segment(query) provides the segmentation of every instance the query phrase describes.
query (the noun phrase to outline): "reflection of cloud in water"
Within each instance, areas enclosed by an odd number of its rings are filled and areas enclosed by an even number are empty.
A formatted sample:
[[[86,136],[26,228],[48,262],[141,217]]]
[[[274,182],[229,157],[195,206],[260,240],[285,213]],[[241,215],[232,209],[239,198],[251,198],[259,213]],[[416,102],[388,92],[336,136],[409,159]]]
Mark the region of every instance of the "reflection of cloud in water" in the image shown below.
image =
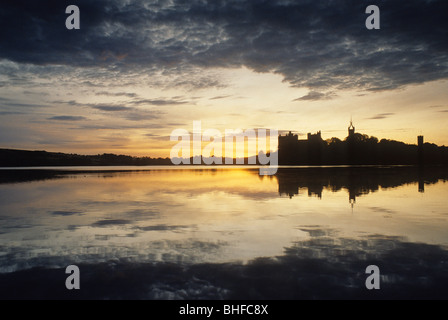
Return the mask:
[[[62,243],[57,246],[45,246],[45,241],[40,247],[26,242],[20,246],[0,246],[0,273],[7,273],[25,269],[37,268],[62,267],[72,264],[92,264],[110,261],[116,262],[120,261],[125,262],[151,263],[156,262],[169,262],[187,264],[199,263],[216,260],[216,257],[222,256],[229,244],[225,241],[204,241],[196,239],[170,240],[163,239],[140,243],[125,243],[125,238],[134,238],[136,233],[125,233],[121,234],[109,233],[92,235],[93,242],[89,244],[84,243],[81,247],[76,247],[76,242]],[[160,226],[169,230],[171,226]],[[111,246],[110,241],[116,245]],[[37,240],[35,239],[23,239],[27,240]]]
[[[123,216],[128,217],[134,221],[138,221],[151,219],[160,218],[160,212],[156,210],[146,209],[133,209],[135,210],[130,210],[123,213]]]
[[[332,229],[328,228],[323,228],[319,226],[315,225],[310,225],[306,226],[301,226],[296,229],[306,232],[312,237],[332,236],[336,236],[337,230]]]
[[[135,227],[139,230],[146,231],[172,231],[181,229],[190,228],[189,226],[168,225],[163,225],[157,225],[142,227]]]
[[[369,209],[373,210],[372,211],[384,213],[388,214],[392,214],[396,213],[396,211],[385,208],[379,207],[370,207]]]
[[[78,293],[85,298],[140,298],[161,299],[242,298],[246,299],[380,297],[447,297],[439,288],[448,284],[443,272],[447,263],[446,250],[441,245],[446,243],[446,185],[442,183],[427,187],[423,195],[415,182],[437,181],[447,175],[408,169],[377,170],[317,169],[280,171],[277,177],[260,178],[256,171],[216,171],[213,176],[210,172],[164,172],[114,174],[104,182],[101,175],[86,177],[74,174],[60,179],[0,185],[0,273],[0,297],[4,297],[17,280],[17,296],[37,297],[39,290],[30,287],[33,279],[36,288],[47,282],[49,288],[43,299],[58,291],[61,298],[68,293],[56,288],[66,280],[62,269],[72,263],[81,266],[83,287],[94,288]],[[378,265],[382,273],[382,290],[368,293],[364,286],[366,267],[369,263]],[[279,196],[283,193],[293,196],[305,187],[310,195],[322,195],[321,199],[296,196],[293,200]],[[363,195],[354,213],[347,204],[347,191],[350,199]],[[386,214],[392,218],[384,221]]]
[[[168,260],[157,263],[141,263],[122,260],[92,264],[80,264],[83,290],[69,296],[84,299],[263,299],[448,299],[448,276],[446,272],[448,261],[448,251],[441,246],[406,242],[404,238],[378,235],[369,235],[359,239],[332,238],[327,235],[333,232],[307,227],[313,235],[309,240],[297,242],[285,249],[284,254],[276,257],[255,259],[246,264],[236,263],[188,263],[181,261]],[[68,297],[70,293],[56,288],[65,280],[63,269],[33,269],[28,271],[22,271],[0,275],[0,282],[3,288],[0,292],[0,298],[55,298]],[[381,274],[381,289],[369,291],[365,287],[365,268],[372,263],[380,267]],[[47,266],[64,266],[69,264],[69,258],[56,257],[35,259],[44,259]],[[218,244],[202,243],[201,251],[220,249]],[[172,245],[160,241],[159,246]],[[185,242],[178,242],[178,246],[186,246]],[[49,291],[35,288],[55,288]],[[198,246],[197,242],[188,244]]]

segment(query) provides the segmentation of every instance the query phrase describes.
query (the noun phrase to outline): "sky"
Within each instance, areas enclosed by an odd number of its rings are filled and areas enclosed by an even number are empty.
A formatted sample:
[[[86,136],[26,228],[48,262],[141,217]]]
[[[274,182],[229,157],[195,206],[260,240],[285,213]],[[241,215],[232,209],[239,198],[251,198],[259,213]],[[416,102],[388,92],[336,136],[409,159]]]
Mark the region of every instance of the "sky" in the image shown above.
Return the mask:
[[[374,1],[250,0],[166,0],[162,1],[100,0],[59,0],[17,1],[3,0],[0,5],[0,148],[28,149],[85,154],[115,153],[139,156],[168,157],[175,142],[170,141],[170,133],[176,129],[193,130],[193,121],[201,121],[202,129],[216,129],[223,133],[228,129],[277,129],[281,133],[292,131],[305,139],[307,133],[321,131],[324,139],[335,137],[345,139],[351,118],[358,132],[381,139],[386,138],[415,144],[419,135],[424,135],[426,142],[448,145],[447,121],[448,113],[448,2],[444,0]],[[80,29],[67,30],[65,8],[74,4],[80,9]],[[368,5],[376,5],[380,10],[380,29],[368,30],[365,25]]]

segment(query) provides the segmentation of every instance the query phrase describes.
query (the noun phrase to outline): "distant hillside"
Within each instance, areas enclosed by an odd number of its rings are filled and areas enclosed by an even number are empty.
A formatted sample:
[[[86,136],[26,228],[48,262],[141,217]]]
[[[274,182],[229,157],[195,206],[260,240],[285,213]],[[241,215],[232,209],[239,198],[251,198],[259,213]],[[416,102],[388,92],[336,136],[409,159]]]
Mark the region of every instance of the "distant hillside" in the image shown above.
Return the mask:
[[[48,166],[134,166],[157,165],[173,165],[171,159],[167,158],[134,157],[125,155],[106,154],[92,155],[84,155],[60,153],[41,151],[33,151],[9,149],[0,149],[0,167],[25,167]],[[176,158],[173,160],[184,161],[180,164],[206,164],[202,158],[196,159],[192,157],[188,159]],[[257,157],[248,157],[239,160],[246,164],[258,161]],[[221,158],[221,163],[225,166],[229,161],[239,165],[236,159],[226,158]]]
[[[58,153],[42,151],[32,151],[8,149],[0,149],[0,167],[16,167],[39,166],[127,166],[158,165],[171,165],[170,158],[131,157],[131,156],[110,154],[92,155],[85,155]]]

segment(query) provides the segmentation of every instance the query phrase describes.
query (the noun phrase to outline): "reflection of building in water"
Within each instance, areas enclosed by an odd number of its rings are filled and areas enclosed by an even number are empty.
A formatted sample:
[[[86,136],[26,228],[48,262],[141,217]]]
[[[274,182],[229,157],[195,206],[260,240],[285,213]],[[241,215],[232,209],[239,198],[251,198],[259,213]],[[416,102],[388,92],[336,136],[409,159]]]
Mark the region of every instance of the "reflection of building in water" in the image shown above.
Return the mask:
[[[308,195],[309,197],[316,196],[320,199],[322,198],[323,185],[317,185],[311,186],[313,185],[309,186],[308,187]]]
[[[420,193],[424,193],[425,191],[424,181],[423,180],[419,180],[418,186],[418,190]]]
[[[353,207],[357,202],[359,198],[372,192],[376,192],[381,188],[394,188],[406,184],[414,184],[418,188],[418,192],[425,193],[425,184],[431,184],[436,183],[441,179],[448,180],[448,168],[444,167],[416,167],[406,166],[394,167],[352,167],[286,168],[280,168],[275,177],[278,182],[278,192],[280,196],[287,196],[291,198],[300,194],[300,190],[304,194],[310,197],[315,196],[322,199],[324,189],[330,192],[346,191],[348,194],[348,202]]]
[[[300,194],[300,188],[306,188],[308,197],[316,197],[322,200],[322,195],[324,187],[329,187],[321,184],[312,184],[302,185],[297,181],[282,181],[280,178],[279,181],[278,191],[280,196],[287,196],[291,198]],[[349,196],[349,202],[353,209],[353,206],[356,202],[356,196],[362,194],[359,190],[353,189],[348,188]]]
[[[280,185],[279,183],[279,195],[282,196],[287,196],[290,198],[294,198],[292,197],[297,196],[300,194],[300,190],[298,185]],[[312,187],[310,186],[309,185],[307,195],[308,193],[308,197],[311,197],[315,196],[321,200],[322,196],[323,186],[319,187],[319,186]]]
[[[287,196],[290,198],[294,197],[294,196],[299,194],[299,186],[295,181],[291,181],[283,180],[281,184],[279,179],[278,181],[279,182],[278,187],[278,191],[280,196],[286,195]]]
[[[349,189],[348,192],[349,190],[349,202],[353,210],[354,205],[356,202],[356,195],[354,191],[353,193],[353,189]]]
[[[418,190],[420,193],[424,193],[425,191],[425,182],[424,178],[423,169],[422,167],[419,168],[418,177]]]

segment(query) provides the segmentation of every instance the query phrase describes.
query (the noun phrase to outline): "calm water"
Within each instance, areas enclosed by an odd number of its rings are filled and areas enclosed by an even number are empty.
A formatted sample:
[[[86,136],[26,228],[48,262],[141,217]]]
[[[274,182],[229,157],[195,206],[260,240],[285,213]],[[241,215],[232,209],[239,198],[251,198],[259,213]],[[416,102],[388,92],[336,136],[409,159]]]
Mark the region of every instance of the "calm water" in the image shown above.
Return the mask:
[[[283,168],[273,177],[259,176],[257,169],[204,169],[172,170],[162,168],[140,171],[71,171],[66,168],[64,172],[48,170],[0,170],[0,297],[5,298],[220,299],[407,298],[448,298],[448,276],[448,172],[443,169],[383,168]],[[76,292],[65,290],[65,267],[72,264],[80,266],[82,289]],[[381,269],[381,289],[373,291],[365,289],[365,267],[376,264]]]

